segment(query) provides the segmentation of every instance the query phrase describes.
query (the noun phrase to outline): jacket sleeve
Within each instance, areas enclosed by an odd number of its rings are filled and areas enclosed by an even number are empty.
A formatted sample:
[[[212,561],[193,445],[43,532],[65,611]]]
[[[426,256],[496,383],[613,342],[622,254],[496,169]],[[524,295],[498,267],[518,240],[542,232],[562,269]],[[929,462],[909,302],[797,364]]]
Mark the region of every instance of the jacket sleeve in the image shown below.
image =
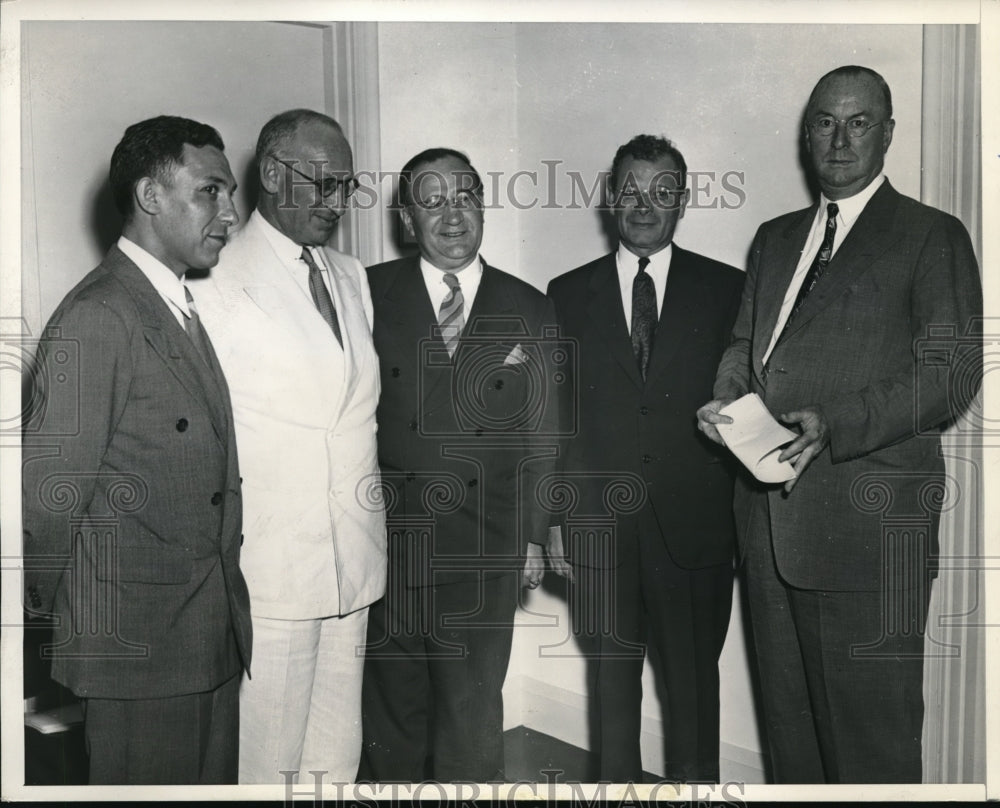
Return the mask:
[[[869,385],[822,404],[830,429],[831,456],[834,462],[849,460],[893,444],[960,416],[981,387],[982,333],[973,326],[982,315],[982,285],[970,238],[963,225],[952,216],[936,216],[918,253],[912,277],[910,303],[911,363],[899,368],[898,373],[873,380]]]
[[[126,404],[132,372],[129,329],[117,314],[99,300],[77,299],[52,318],[36,353],[32,409],[24,424],[22,471],[24,563],[28,607],[34,611],[51,612],[55,590],[72,554],[72,517],[89,512],[103,458]]]

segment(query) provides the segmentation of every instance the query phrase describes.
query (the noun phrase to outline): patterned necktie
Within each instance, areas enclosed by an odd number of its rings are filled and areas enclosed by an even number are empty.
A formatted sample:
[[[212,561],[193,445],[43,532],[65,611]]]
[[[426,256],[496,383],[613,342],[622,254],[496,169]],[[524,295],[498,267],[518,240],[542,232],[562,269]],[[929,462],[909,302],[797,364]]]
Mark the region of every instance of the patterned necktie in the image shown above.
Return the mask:
[[[438,314],[438,320],[441,336],[450,357],[453,357],[463,328],[465,323],[463,314],[464,298],[459,281],[454,272],[443,272],[443,281],[449,288],[449,293],[443,301]]]
[[[838,204],[830,202],[827,206],[827,212],[828,216],[822,243],[818,252],[804,278],[793,307],[786,323],[786,328],[801,307],[805,299],[815,286],[824,273],[831,260],[837,227],[836,218],[839,212]]]
[[[185,329],[188,335],[206,366],[214,371],[213,364],[210,359],[209,338],[202,325],[192,296],[188,288],[184,285],[184,290],[189,312],[189,316],[185,323]]]
[[[301,258],[309,268],[309,286],[311,295],[316,307],[333,332],[339,344],[343,347],[342,337],[336,310],[329,292],[323,280],[321,272],[310,252],[308,247],[303,247]]]
[[[655,283],[645,269],[650,262],[649,257],[640,257],[638,263],[638,272],[633,282],[632,291],[632,317],[631,334],[633,350],[642,380],[646,380],[652,351],[657,319]]]

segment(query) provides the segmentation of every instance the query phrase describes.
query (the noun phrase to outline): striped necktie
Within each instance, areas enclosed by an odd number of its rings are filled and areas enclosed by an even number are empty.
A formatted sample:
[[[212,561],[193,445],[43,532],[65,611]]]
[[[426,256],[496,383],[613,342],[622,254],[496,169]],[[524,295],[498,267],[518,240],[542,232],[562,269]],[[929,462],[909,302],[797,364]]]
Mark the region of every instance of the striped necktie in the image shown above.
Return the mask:
[[[184,291],[189,313],[188,317],[185,323],[185,330],[206,366],[214,371],[209,347],[209,339],[202,325],[192,296],[188,288],[184,285]]]
[[[441,336],[450,357],[453,357],[465,322],[463,313],[464,299],[459,280],[454,273],[445,271],[442,278],[449,289],[449,293],[443,301],[438,314],[438,320]]]
[[[343,341],[336,310],[329,292],[323,280],[321,272],[310,252],[308,247],[303,247],[301,258],[309,268],[309,286],[311,295],[315,305],[333,332],[339,344],[343,348]]]

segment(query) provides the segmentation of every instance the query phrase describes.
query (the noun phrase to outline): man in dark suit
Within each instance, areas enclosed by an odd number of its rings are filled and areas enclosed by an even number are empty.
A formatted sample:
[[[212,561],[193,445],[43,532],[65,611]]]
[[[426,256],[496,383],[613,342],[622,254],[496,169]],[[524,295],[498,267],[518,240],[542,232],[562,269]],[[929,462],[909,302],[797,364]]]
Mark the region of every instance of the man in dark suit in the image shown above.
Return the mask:
[[[670,780],[719,780],[719,659],[729,623],[733,582],[732,475],[719,450],[699,434],[690,410],[711,387],[715,368],[728,342],[744,277],[739,270],[673,245],[674,232],[688,199],[685,158],[667,139],[641,134],[619,149],[612,164],[609,193],[620,240],[618,250],[553,280],[549,288],[563,335],[578,342],[577,399],[569,416],[577,435],[568,442],[561,469],[580,496],[567,524],[571,570],[556,562],[558,568],[578,579],[570,595],[583,644],[595,657],[593,695],[597,707],[602,780],[638,781],[642,773],[640,753],[641,680],[646,644],[659,652],[667,695],[665,776]],[[613,533],[584,540],[591,530],[574,530],[573,523],[604,516],[613,518]],[[607,510],[615,485],[631,489],[617,513]],[[591,619],[604,613],[610,620]]]
[[[52,316],[38,350],[40,391],[25,425],[23,475],[25,568],[29,610],[55,614],[55,641],[48,649],[53,677],[83,700],[91,784],[193,784],[237,782],[238,692],[241,671],[249,666],[251,635],[247,588],[238,567],[241,520],[240,483],[230,402],[225,379],[181,279],[188,269],[213,267],[238,216],[232,202],[235,185],[218,133],[209,126],[181,118],[162,116],[129,126],[111,158],[111,188],[124,221],[123,234],[101,264],[70,291]]]
[[[783,485],[739,485],[735,499],[741,551],[745,561],[772,776],[776,783],[920,782],[921,760],[923,646],[939,508],[948,497],[938,434],[940,425],[959,414],[979,384],[981,337],[968,330],[982,307],[981,281],[969,236],[958,220],[897,193],[883,174],[884,156],[893,138],[892,99],[884,78],[868,68],[848,66],[830,72],[817,83],[805,108],[805,146],[822,194],[818,204],[762,224],[752,246],[746,287],[731,346],[720,364],[712,400],[698,412],[701,430],[717,441],[721,407],[748,392],[757,393],[772,413],[801,432],[778,459],[792,461],[797,477]],[[954,378],[964,366],[973,376]]]
[[[502,688],[508,664],[520,581],[535,588],[541,580],[547,519],[533,494],[540,478],[553,467],[556,410],[547,398],[547,361],[540,340],[555,314],[539,290],[487,264],[479,253],[483,230],[482,181],[463,153],[436,147],[414,156],[400,172],[401,221],[419,246],[419,255],[371,267],[368,274],[374,309],[374,339],[381,365],[381,397],[377,411],[379,460],[386,497],[389,567],[386,597],[371,607],[363,692],[363,759],[359,779],[402,781],[490,781],[504,778]]]

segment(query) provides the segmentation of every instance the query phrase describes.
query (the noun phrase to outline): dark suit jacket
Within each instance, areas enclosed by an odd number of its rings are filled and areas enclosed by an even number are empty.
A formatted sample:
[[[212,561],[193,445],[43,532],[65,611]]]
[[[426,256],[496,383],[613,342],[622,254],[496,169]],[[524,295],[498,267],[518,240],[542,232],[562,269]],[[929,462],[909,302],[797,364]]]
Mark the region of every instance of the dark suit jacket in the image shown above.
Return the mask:
[[[238,566],[241,520],[240,484],[229,396],[217,361],[212,375],[181,326],[141,271],[117,247],[65,297],[51,319],[38,350],[38,409],[25,425],[23,474],[25,559],[28,608],[57,616],[52,676],[82,697],[131,699],[173,696],[211,690],[249,665],[251,639],[248,594]]]
[[[969,235],[957,219],[899,194],[886,181],[872,198],[775,348],[766,371],[761,361],[816,211],[816,206],[780,217],[761,226],[753,243],[745,290],[732,344],[721,362],[715,388],[715,397],[737,397],[749,391],[758,393],[775,416],[802,406],[821,405],[830,425],[830,447],[816,457],[788,496],[778,486],[740,486],[737,497],[737,523],[742,528],[756,497],[767,496],[774,549],[780,574],[795,587],[820,590],[877,591],[883,584],[883,548],[898,554],[896,571],[890,575],[888,586],[908,585],[916,579],[898,564],[921,564],[926,551],[936,552],[936,529],[944,467],[939,451],[939,425],[962,411],[978,387],[982,333],[967,330],[982,310],[981,282]]]
[[[522,566],[527,541],[545,542],[548,519],[533,493],[538,483],[554,466],[557,410],[550,396],[552,342],[544,340],[544,328],[556,319],[546,296],[526,283],[485,264],[480,286],[452,362],[439,336],[433,333],[438,321],[415,256],[371,267],[368,272],[374,310],[373,338],[380,361],[381,395],[377,411],[379,463],[388,498],[386,504],[390,565],[404,564],[410,585],[431,585],[492,575]]]
[[[728,344],[745,276],[739,270],[680,248],[675,243],[647,380],[643,385],[637,366],[621,300],[615,254],[610,254],[552,280],[549,289],[563,334],[577,342],[578,366],[575,401],[567,415],[575,434],[568,440],[562,471],[582,495],[569,516],[587,518],[605,513],[617,502],[608,486],[615,477],[633,481],[618,487],[617,512],[637,514],[640,530],[661,534],[675,563],[693,569],[726,562],[733,556],[734,532],[731,508],[732,470],[725,452],[698,433],[694,413],[710,392],[719,359]],[[645,498],[647,507],[635,508]],[[628,523],[619,519],[619,530]]]

